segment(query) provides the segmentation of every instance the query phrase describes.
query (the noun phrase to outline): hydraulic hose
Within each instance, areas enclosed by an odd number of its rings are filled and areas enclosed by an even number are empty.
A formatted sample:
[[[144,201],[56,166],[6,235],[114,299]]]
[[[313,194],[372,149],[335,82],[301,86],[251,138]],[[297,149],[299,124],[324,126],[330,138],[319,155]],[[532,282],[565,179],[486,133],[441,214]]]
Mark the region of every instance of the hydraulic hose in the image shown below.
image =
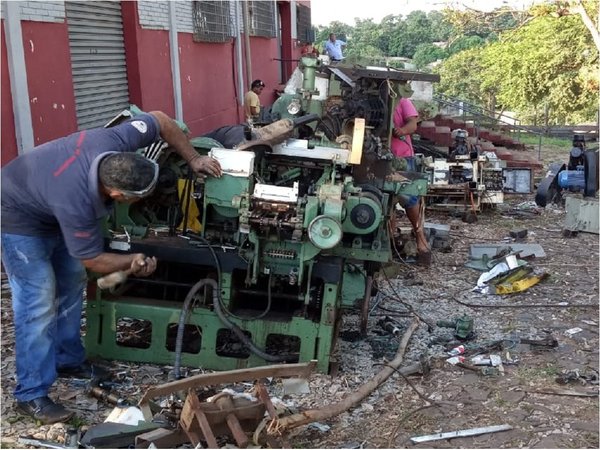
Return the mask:
[[[181,356],[183,344],[183,339],[185,324],[188,315],[195,295],[200,289],[207,285],[212,288],[213,300],[213,304],[215,312],[223,324],[234,333],[243,344],[253,353],[263,359],[270,362],[280,362],[295,361],[296,357],[292,355],[287,355],[277,356],[271,355],[258,348],[244,332],[235,324],[229,320],[223,312],[219,296],[220,290],[217,281],[209,278],[205,278],[197,282],[189,291],[185,298],[179,320],[176,341],[174,371],[173,371],[175,379],[180,379]]]

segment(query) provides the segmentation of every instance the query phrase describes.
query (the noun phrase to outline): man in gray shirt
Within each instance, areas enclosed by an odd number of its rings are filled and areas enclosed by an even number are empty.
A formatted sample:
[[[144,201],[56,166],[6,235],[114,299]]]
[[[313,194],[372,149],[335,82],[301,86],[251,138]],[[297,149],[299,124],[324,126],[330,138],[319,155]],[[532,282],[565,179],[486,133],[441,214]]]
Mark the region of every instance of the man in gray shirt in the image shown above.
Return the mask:
[[[13,160],[1,169],[2,259],[11,287],[14,316],[17,382],[15,393],[18,410],[46,424],[68,420],[74,413],[48,398],[48,392],[58,375],[88,378],[109,375],[106,371],[87,362],[80,335],[81,310],[86,279],[86,269],[102,274],[129,269],[132,276],[144,277],[154,273],[157,260],[144,254],[119,254],[105,252],[101,221],[110,211],[113,201],[132,203],[151,194],[158,181],[159,168],[156,163],[135,152],[162,138],[186,161],[194,172],[220,177],[221,169],[218,161],[198,154],[175,122],[161,111],[136,116],[114,127],[84,130],[39,146]]]

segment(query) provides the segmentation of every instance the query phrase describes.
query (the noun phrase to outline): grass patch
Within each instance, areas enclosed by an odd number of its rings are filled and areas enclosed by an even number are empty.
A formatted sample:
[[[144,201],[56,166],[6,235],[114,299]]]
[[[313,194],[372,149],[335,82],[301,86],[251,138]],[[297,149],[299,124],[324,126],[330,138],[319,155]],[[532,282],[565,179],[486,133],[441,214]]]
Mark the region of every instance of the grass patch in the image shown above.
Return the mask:
[[[541,136],[541,140],[542,150],[546,147],[556,147],[568,151],[572,148],[572,139],[568,138],[561,138],[545,136]],[[514,138],[517,139],[517,138],[524,144],[533,146],[537,146],[540,142],[540,138],[538,135],[523,133],[519,134],[515,134]]]
[[[72,426],[78,428],[89,425],[89,423],[84,419],[76,415],[67,423]]]
[[[543,379],[552,378],[556,377],[560,371],[556,366],[552,365],[548,365],[545,367],[519,368],[516,372],[517,377],[523,380]]]

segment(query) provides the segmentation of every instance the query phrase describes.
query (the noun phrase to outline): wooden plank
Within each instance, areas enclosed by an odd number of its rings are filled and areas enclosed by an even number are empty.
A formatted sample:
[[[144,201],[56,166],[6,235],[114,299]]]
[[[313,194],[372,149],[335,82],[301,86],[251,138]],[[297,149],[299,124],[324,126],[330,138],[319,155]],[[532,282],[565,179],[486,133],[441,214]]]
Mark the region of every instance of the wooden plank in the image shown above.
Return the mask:
[[[298,377],[307,378],[316,367],[317,361],[313,360],[306,363],[284,364],[241,369],[222,372],[209,373],[201,374],[181,380],[177,380],[154,387],[149,388],[138,403],[141,408],[146,403],[154,397],[167,395],[179,391],[183,391],[201,386],[206,386],[210,385],[252,381],[263,378],[272,377]]]
[[[350,155],[349,164],[360,164],[362,156],[363,144],[365,129],[365,118],[356,118],[354,121],[354,129],[352,141],[352,150]]]
[[[276,419],[278,417],[275,409],[267,392],[265,387],[259,381],[255,385],[257,396],[262,402],[265,406],[267,411],[272,419]]]

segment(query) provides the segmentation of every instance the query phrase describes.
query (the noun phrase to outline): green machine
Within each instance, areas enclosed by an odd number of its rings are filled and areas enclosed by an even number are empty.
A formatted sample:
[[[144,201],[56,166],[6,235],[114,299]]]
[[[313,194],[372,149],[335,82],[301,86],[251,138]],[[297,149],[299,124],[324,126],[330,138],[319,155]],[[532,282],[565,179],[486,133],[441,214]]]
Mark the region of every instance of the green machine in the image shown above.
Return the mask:
[[[388,224],[398,194],[424,195],[428,182],[417,174],[393,172],[389,148],[391,113],[398,98],[398,86],[410,79],[427,79],[432,75],[406,72],[322,66],[316,58],[302,58],[298,87],[289,86],[272,108],[273,123],[255,130],[246,130],[236,144],[227,146],[213,134],[191,140],[197,150],[219,160],[223,170],[222,178],[196,179],[174,152],[161,143],[141,151],[161,164],[158,187],[152,196],[134,205],[118,205],[107,223],[107,247],[113,251],[140,252],[159,258],[158,268],[150,278],[129,278],[122,286],[102,291],[91,282],[88,289],[86,347],[89,357],[167,364],[192,367],[223,370],[283,362],[302,362],[317,359],[319,370],[327,373],[343,311],[351,308],[360,312],[365,333],[372,278],[382,264],[393,259]],[[133,109],[124,116],[139,112]]]

